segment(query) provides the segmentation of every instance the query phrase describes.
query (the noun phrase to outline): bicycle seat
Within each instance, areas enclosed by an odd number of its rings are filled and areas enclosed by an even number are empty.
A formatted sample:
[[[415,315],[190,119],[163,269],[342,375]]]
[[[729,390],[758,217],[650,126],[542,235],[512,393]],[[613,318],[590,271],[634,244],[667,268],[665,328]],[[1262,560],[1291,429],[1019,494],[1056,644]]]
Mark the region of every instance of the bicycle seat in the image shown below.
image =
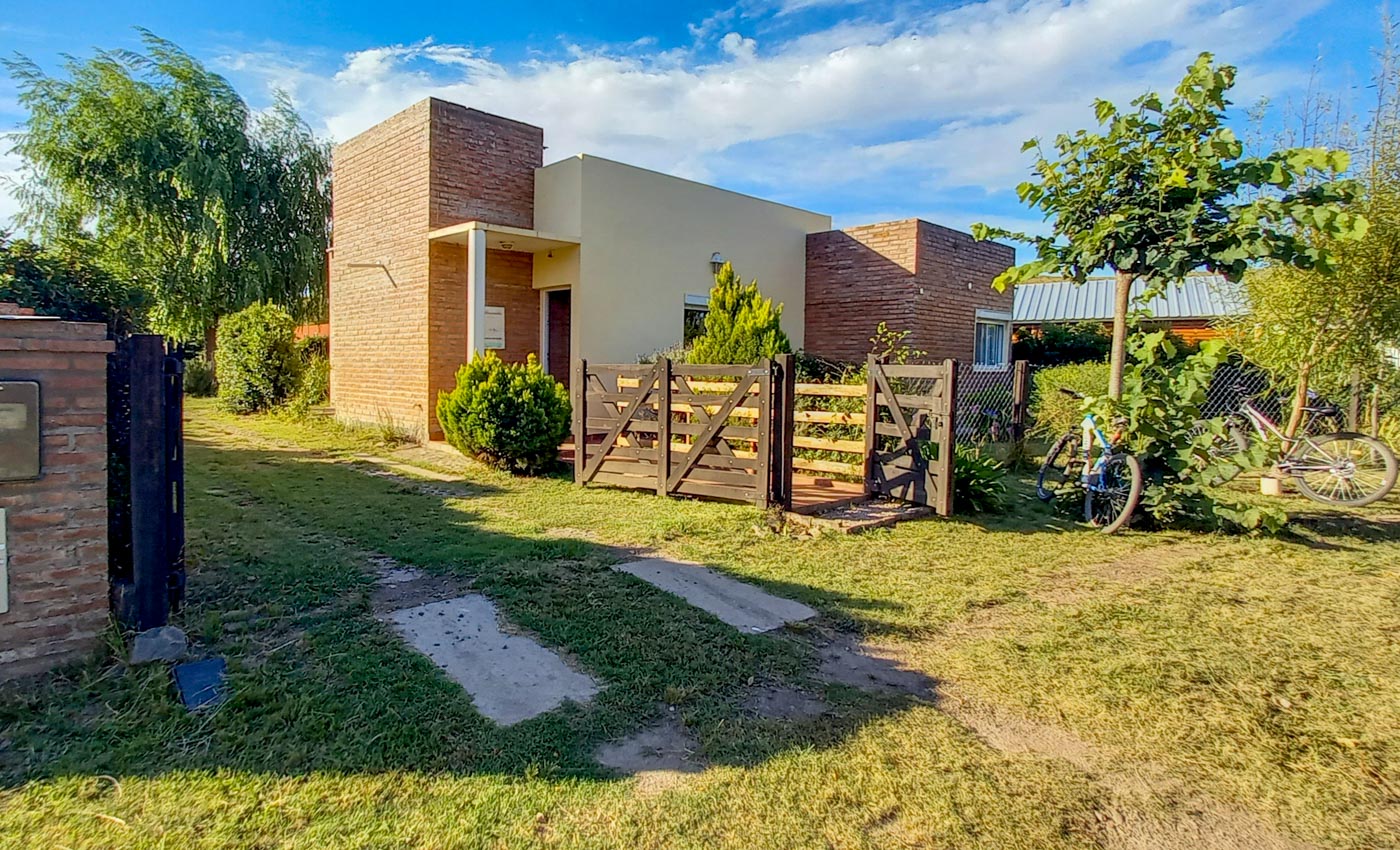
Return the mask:
[[[1322,416],[1341,416],[1341,409],[1336,405],[1331,403],[1323,402],[1315,404],[1306,405],[1302,408],[1306,412]]]
[[[1086,398],[1084,394],[1069,388],[1061,387],[1060,386],[1059,391],[1070,397],[1081,400]]]

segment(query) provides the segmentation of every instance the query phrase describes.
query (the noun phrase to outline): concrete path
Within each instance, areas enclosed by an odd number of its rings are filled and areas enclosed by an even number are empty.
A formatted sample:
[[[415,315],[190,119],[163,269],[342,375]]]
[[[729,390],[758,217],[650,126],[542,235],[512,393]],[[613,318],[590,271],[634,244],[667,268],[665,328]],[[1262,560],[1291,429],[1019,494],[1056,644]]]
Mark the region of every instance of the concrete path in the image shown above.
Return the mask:
[[[717,573],[700,565],[659,558],[648,558],[618,565],[614,569],[631,574],[704,610],[741,631],[755,633],[770,631],[791,623],[816,616],[817,612],[804,604],[770,594],[751,585]]]
[[[552,710],[567,700],[584,703],[598,693],[599,687],[591,677],[570,669],[557,654],[527,637],[502,632],[494,604],[484,596],[473,594],[392,612],[388,618],[408,643],[431,659],[470,694],[478,711],[501,725],[509,725]]]

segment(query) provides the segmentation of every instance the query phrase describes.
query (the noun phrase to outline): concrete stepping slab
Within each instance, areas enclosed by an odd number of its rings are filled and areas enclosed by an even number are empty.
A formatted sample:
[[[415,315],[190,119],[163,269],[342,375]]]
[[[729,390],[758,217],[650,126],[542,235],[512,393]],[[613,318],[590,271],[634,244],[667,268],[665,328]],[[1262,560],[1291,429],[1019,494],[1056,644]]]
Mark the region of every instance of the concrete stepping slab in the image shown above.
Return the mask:
[[[815,617],[818,612],[804,604],[768,593],[754,586],[720,574],[701,565],[660,558],[647,558],[617,565],[613,569],[633,575],[710,613],[722,621],[744,632],[759,633],[773,630],[791,623]]]
[[[502,631],[494,604],[484,596],[473,594],[395,611],[387,618],[410,645],[424,654],[470,694],[479,712],[501,725],[510,725],[560,707],[567,699],[584,704],[600,691],[594,679],[569,667],[559,655],[530,638]]]

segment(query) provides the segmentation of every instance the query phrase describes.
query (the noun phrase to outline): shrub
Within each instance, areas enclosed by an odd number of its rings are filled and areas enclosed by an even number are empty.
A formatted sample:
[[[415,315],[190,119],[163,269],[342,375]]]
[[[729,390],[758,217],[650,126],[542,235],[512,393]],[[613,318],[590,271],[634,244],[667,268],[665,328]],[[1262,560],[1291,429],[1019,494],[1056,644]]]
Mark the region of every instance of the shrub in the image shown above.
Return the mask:
[[[1101,322],[1088,321],[1072,324],[1053,323],[1044,325],[1036,332],[1023,329],[1019,330],[1013,343],[1013,359],[1026,360],[1035,364],[1056,365],[1106,361],[1111,347],[1111,334]]]
[[[566,389],[545,372],[533,354],[526,364],[505,364],[492,352],[488,352],[459,368],[455,390],[439,394],[436,413],[448,442],[461,451],[499,468],[530,474],[545,470],[557,461],[559,447],[569,431],[570,407]]]
[[[705,318],[705,333],[694,340],[689,362],[699,364],[730,364],[751,363],[778,354],[791,352],[790,342],[781,328],[782,304],[774,305],[770,299],[763,298],[755,281],[745,285],[729,263],[725,263],[715,278],[715,284],[710,294],[709,311]]]
[[[297,388],[301,367],[294,340],[295,319],[284,308],[268,303],[259,302],[223,318],[218,326],[215,361],[219,401],[226,409],[240,414],[266,410],[284,403]]]
[[[1053,439],[1078,424],[1084,415],[1081,402],[1060,392],[1060,387],[1072,389],[1091,397],[1105,394],[1108,385],[1109,368],[1107,363],[1083,363],[1042,368],[1034,373],[1030,411],[1033,421],[1032,430],[1035,434]]]
[[[1210,483],[1228,480],[1241,469],[1266,465],[1268,448],[1259,440],[1246,452],[1230,457],[1221,457],[1211,449],[1225,428],[1219,419],[1203,424],[1201,412],[1214,371],[1225,361],[1223,341],[1212,339],[1201,344],[1198,352],[1183,358],[1165,331],[1134,334],[1129,338],[1122,399],[1117,402],[1099,398],[1089,402],[1104,423],[1124,419],[1127,447],[1141,462],[1145,478],[1141,509],[1158,525],[1229,531],[1279,531],[1287,521],[1287,515],[1276,509],[1249,505],[1207,490]]]
[[[299,386],[289,403],[292,412],[298,415],[304,415],[313,408],[326,404],[329,398],[329,388],[330,366],[328,358],[323,355],[313,355],[303,361]]]
[[[1008,493],[1005,481],[1006,471],[1003,465],[977,448],[971,448],[959,445],[955,449],[953,469],[953,492],[954,512],[962,514],[985,513],[1001,513],[1007,508]]]
[[[204,357],[200,356],[185,361],[183,384],[184,392],[189,396],[202,398],[215,396],[217,389],[214,369]]]

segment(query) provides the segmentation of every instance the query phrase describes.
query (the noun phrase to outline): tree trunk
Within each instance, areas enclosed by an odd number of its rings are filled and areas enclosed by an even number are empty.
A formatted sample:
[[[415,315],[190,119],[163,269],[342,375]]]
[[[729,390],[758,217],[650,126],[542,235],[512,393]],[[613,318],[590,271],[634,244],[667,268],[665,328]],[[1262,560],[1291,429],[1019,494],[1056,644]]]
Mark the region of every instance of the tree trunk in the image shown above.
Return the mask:
[[[1123,375],[1126,357],[1127,314],[1130,300],[1130,290],[1134,278],[1132,274],[1115,270],[1116,281],[1112,340],[1110,356],[1109,397],[1114,400],[1121,400],[1123,388]]]
[[[205,360],[212,366],[215,354],[217,339],[217,325],[211,325],[205,329],[204,338],[204,350],[203,355]]]
[[[1296,388],[1290,415],[1284,430],[1285,451],[1301,426],[1304,414],[1303,408],[1307,405],[1309,380],[1311,368],[1311,363],[1305,362],[1299,365]]]

